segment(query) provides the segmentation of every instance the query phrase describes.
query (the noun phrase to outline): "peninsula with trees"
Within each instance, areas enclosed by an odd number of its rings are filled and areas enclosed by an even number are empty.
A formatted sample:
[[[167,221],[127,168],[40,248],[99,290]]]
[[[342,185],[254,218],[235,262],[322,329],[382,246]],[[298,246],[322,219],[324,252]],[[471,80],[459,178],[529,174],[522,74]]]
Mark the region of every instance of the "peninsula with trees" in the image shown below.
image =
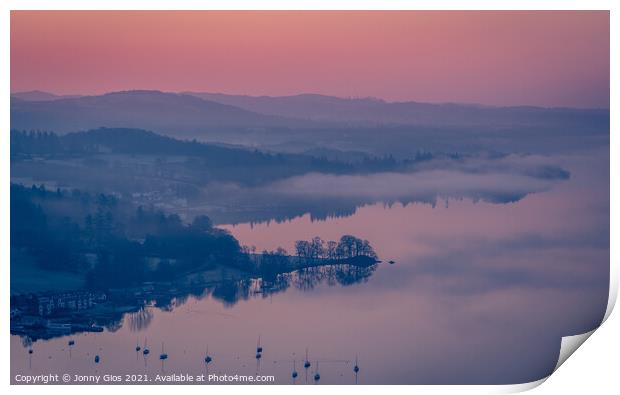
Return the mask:
[[[112,195],[94,194],[77,190],[49,190],[43,185],[27,187],[11,183],[11,291],[12,327],[15,333],[27,333],[29,337],[34,327],[38,337],[51,336],[46,325],[58,319],[77,330],[93,328],[93,324],[118,320],[120,313],[142,308],[146,300],[154,299],[165,305],[173,298],[182,299],[191,294],[200,295],[206,290],[226,304],[234,304],[241,298],[246,298],[251,287],[259,287],[262,295],[278,292],[294,284],[303,289],[311,288],[324,279],[330,279],[342,285],[366,281],[379,261],[369,241],[345,234],[337,241],[324,241],[320,237],[296,241],[293,254],[281,247],[273,251],[257,252],[255,247],[242,246],[236,238],[227,231],[214,226],[208,216],[198,216],[185,223],[177,214],[168,214],[154,208],[136,207]],[[22,317],[30,317],[31,328],[22,321]]]

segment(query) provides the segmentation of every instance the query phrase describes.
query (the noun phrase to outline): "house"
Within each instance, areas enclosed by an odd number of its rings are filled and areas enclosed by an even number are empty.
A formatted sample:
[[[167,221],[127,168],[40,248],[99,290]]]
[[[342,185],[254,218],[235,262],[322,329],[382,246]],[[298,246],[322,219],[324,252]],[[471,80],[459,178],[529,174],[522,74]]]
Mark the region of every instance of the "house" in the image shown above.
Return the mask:
[[[92,308],[95,303],[102,300],[101,296],[88,291],[79,291],[65,292],[67,291],[58,293],[50,292],[22,295],[11,298],[11,307],[26,314],[37,315],[43,317],[65,312],[79,311]],[[103,296],[104,301],[106,296]]]
[[[39,295],[36,299],[36,303],[38,308],[38,314],[41,316],[46,316],[61,312],[76,311],[84,310],[93,307],[95,297],[91,292],[83,291],[78,291],[76,292],[66,292],[60,293]]]

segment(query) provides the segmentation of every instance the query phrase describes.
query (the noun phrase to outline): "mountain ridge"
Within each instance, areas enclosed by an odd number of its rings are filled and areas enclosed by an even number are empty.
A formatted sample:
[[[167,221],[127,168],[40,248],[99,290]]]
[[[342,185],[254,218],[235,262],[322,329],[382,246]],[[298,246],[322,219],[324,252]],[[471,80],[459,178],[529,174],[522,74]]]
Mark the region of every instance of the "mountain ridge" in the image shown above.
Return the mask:
[[[85,96],[39,101],[27,101],[16,98],[11,99],[11,129],[28,129],[53,130],[64,133],[103,127],[116,127],[139,128],[167,132],[176,132],[181,135],[188,131],[198,132],[205,129],[224,128],[283,127],[302,126],[302,122],[269,115],[259,114],[229,105],[202,99],[189,95],[147,90],[109,92],[103,95]]]
[[[90,96],[60,97],[42,91],[26,97],[40,97],[45,100],[27,100],[11,95],[11,128],[25,130],[52,130],[63,133],[102,127],[139,128],[151,130],[177,137],[220,138],[227,136],[227,130],[242,134],[235,139],[243,139],[243,133],[255,131],[275,131],[289,129],[317,130],[322,129],[380,127],[399,125],[407,127],[479,129],[488,131],[534,127],[539,130],[584,129],[609,129],[609,109],[548,108],[527,106],[503,107],[448,103],[440,104],[413,102],[390,102],[374,98],[342,98],[317,94],[303,94],[291,96],[252,96],[191,92],[174,93],[155,90],[127,90]]]

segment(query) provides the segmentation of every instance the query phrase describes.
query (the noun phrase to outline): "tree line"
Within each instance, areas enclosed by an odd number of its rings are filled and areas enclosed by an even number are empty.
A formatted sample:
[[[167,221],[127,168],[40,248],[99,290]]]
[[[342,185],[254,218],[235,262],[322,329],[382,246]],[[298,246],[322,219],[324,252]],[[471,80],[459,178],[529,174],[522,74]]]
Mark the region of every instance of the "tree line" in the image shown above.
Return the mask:
[[[373,248],[370,244],[368,240],[363,240],[352,235],[343,235],[339,241],[324,241],[319,237],[315,237],[310,240],[299,240],[295,242],[295,252],[298,257],[306,259],[334,259],[332,260],[354,258],[360,256],[365,256],[370,258],[377,259],[377,255]]]
[[[338,263],[344,263],[346,267],[349,260],[360,257],[370,258],[373,262],[379,258],[368,240],[361,239],[352,235],[344,235],[337,241],[325,241],[318,236],[314,237],[310,240],[297,240],[295,243],[295,256],[303,262],[312,264],[314,260],[324,260],[326,265],[338,265]],[[260,255],[259,262],[257,269],[263,279],[274,281],[281,274],[296,269],[296,266],[291,264],[291,256],[282,246],[274,250],[263,250]],[[244,254],[252,254],[256,251],[255,247],[243,246],[241,249]]]
[[[207,216],[197,216],[191,223],[184,223],[177,214],[168,215],[158,210],[139,207],[131,214],[117,208],[121,204],[114,198],[102,195],[80,210],[89,211],[82,220],[76,220],[76,211],[79,206],[75,197],[82,195],[63,191],[47,191],[43,185],[30,188],[11,184],[11,248],[21,250],[36,265],[45,270],[85,274],[89,287],[100,288],[127,286],[149,280],[169,280],[177,274],[217,262],[222,262],[249,271],[249,263],[237,240],[225,230],[214,227]],[[153,256],[163,263],[152,269],[147,262]],[[94,261],[87,257],[94,257]]]
[[[101,194],[91,195],[74,190],[48,190],[42,185],[29,188],[11,183],[11,248],[20,250],[40,268],[52,271],[83,273],[89,287],[98,288],[129,286],[146,281],[165,281],[185,272],[209,267],[217,263],[229,265],[244,271],[260,274],[263,278],[271,278],[293,269],[288,252],[282,248],[262,252],[258,269],[249,259],[255,248],[242,247],[236,238],[227,231],[214,227],[208,216],[198,216],[186,224],[178,215],[140,206],[136,208],[113,196]],[[295,241],[295,255],[301,259],[324,259],[336,261],[363,256],[376,259],[377,255],[368,241],[349,235],[344,235],[337,241],[325,241],[318,237]]]

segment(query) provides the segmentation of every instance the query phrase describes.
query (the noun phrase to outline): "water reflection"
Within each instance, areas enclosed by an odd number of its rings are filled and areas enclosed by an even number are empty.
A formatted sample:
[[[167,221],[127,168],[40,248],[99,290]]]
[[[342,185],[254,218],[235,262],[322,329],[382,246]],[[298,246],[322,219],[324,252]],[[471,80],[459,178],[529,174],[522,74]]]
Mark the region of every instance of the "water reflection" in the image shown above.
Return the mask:
[[[333,266],[321,268],[317,267],[304,269],[298,272],[292,280],[296,288],[305,291],[312,290],[320,284],[324,282],[331,286],[339,285],[344,286],[349,286],[353,284],[366,282],[371,275],[375,272],[377,265],[372,265],[368,267],[362,267],[350,265],[333,265]]]
[[[226,227],[244,244],[271,251],[282,245],[290,249],[296,240],[307,240],[317,235],[328,241],[350,233],[372,241],[378,255],[397,264],[382,263],[370,268],[312,268],[249,280],[232,276],[224,283],[179,287],[171,285],[142,294],[117,295],[120,306],[134,300],[132,310],[117,315],[116,332],[103,331],[70,336],[77,341],[70,360],[65,352],[69,335],[33,343],[32,366],[29,365],[29,338],[11,336],[11,373],[64,372],[161,373],[160,344],[165,341],[166,371],[205,373],[206,348],[213,359],[208,365],[209,372],[256,374],[256,340],[261,335],[260,373],[276,375],[276,384],[292,383],[293,360],[297,360],[298,383],[304,383],[306,371],[311,385],[318,361],[321,384],[355,384],[354,357],[359,356],[359,384],[502,384],[534,381],[550,373],[556,364],[561,337],[593,330],[600,322],[607,306],[609,275],[609,158],[603,153],[557,159],[571,172],[571,178],[544,192],[529,195],[516,202],[500,205],[469,200],[451,200],[449,206],[419,204],[386,206],[382,203],[360,208],[352,216],[313,222],[309,215],[280,223],[245,224]],[[135,357],[136,337],[142,346],[146,337],[153,352],[148,363]],[[151,320],[141,316],[141,307],[152,314]],[[102,360],[96,367],[92,360],[97,352]],[[307,370],[303,367],[306,358],[313,364]]]
[[[228,224],[273,222],[278,223],[308,214],[311,220],[322,220],[353,216],[360,207],[381,204],[389,207],[396,204],[406,205],[420,203],[434,206],[453,200],[466,200],[503,204],[518,202],[527,196],[546,191],[557,185],[567,181],[571,178],[571,172],[554,158],[536,155],[502,155],[498,154],[427,161],[405,172],[389,172],[347,175],[312,173],[288,178],[261,186],[221,185],[205,188],[203,201],[210,202],[208,206],[193,204],[180,210],[189,217],[202,213],[207,214],[217,224]]]
[[[238,280],[226,280],[204,287],[189,287],[185,288],[163,284],[148,284],[140,288],[122,289],[111,290],[106,297],[106,302],[103,307],[84,312],[79,316],[72,317],[66,331],[61,332],[50,330],[57,320],[66,320],[62,317],[49,316],[47,322],[43,321],[32,325],[16,325],[11,328],[12,333],[22,336],[24,347],[28,347],[38,339],[47,339],[101,327],[110,333],[118,332],[126,322],[131,332],[140,332],[146,330],[152,322],[154,316],[153,309],[170,312],[182,307],[192,297],[196,300],[201,300],[209,297],[221,303],[225,308],[231,308],[241,301],[246,301],[252,298],[267,298],[275,294],[284,292],[292,286],[303,291],[311,291],[323,283],[329,286],[349,286],[356,283],[366,282],[376,269],[377,263],[367,266],[347,264],[332,264],[308,267],[290,272],[273,274],[267,277],[245,278]],[[89,326],[83,326],[83,322],[89,322]]]
[[[127,321],[131,330],[134,331],[141,331],[147,328],[150,324],[153,318],[152,312],[148,308],[142,307],[136,312],[131,312],[127,314]]]
[[[215,286],[209,290],[212,297],[216,300],[220,301],[225,307],[231,307],[241,300],[248,300],[250,296],[250,289],[253,281],[248,279],[248,280],[233,281],[229,280],[224,281],[220,284]]]

